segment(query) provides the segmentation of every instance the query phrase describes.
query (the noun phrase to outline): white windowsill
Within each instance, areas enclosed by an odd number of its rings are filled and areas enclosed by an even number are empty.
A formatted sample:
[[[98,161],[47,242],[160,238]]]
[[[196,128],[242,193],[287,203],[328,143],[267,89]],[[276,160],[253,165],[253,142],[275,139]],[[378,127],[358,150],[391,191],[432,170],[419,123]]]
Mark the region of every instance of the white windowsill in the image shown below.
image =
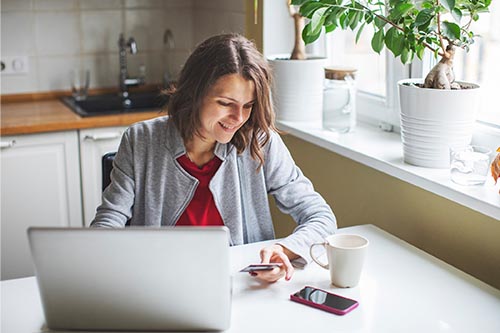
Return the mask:
[[[278,128],[283,131],[309,142],[404,181],[450,200],[495,219],[500,220],[500,201],[499,186],[495,186],[491,175],[485,184],[480,186],[463,186],[453,183],[449,176],[449,169],[435,169],[412,166],[403,162],[401,141],[399,133],[389,132],[384,132],[373,126],[361,123],[358,124],[354,132],[341,135],[324,130],[313,124],[279,121]]]

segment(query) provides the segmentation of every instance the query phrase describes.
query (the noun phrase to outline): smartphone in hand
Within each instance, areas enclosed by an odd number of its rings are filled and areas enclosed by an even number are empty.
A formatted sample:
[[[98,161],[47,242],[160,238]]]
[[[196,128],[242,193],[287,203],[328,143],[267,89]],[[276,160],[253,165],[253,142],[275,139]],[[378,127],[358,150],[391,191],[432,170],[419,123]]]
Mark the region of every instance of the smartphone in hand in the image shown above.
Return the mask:
[[[307,305],[326,311],[339,315],[344,315],[356,308],[359,304],[357,301],[338,295],[317,288],[306,286],[301,290],[291,295],[290,296],[290,300]]]
[[[239,271],[242,272],[251,272],[264,271],[268,271],[273,269],[277,267],[281,267],[282,265],[282,263],[269,263],[267,264],[251,264],[244,268]]]

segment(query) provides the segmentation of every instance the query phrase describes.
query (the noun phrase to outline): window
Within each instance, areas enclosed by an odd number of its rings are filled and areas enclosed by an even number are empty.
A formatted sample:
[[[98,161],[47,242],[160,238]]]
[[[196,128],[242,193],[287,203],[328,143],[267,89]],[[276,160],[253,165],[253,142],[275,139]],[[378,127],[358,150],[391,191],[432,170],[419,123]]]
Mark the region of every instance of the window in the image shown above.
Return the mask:
[[[357,81],[358,93],[358,111],[362,119],[371,118],[372,122],[377,120],[399,126],[399,114],[397,80],[405,78],[410,77],[424,77],[436,62],[430,52],[422,62],[416,57],[411,66],[403,66],[399,59],[394,59],[393,55],[385,49],[378,55],[371,49],[371,39],[373,35],[373,29],[371,25],[367,25],[361,35],[357,44],[355,42],[356,32],[337,30],[326,35],[326,53],[331,65],[341,65],[354,67],[358,69]],[[473,31],[480,36],[470,48],[468,53],[461,49],[457,50],[454,63],[455,75],[457,80],[479,83],[482,89],[482,104],[478,119],[484,123],[500,128],[500,111],[495,100],[499,90],[500,68],[498,61],[500,57],[500,6],[499,2],[493,2],[490,8],[490,12],[481,14],[481,19],[473,24]]]
[[[500,66],[498,62],[500,58],[500,5],[497,1],[493,1],[490,7],[490,12],[481,14],[480,20],[473,23],[473,30],[475,34],[479,34],[481,37],[476,39],[475,43],[471,47],[468,53],[462,50],[458,50],[455,56],[454,65],[455,74],[457,79],[467,81],[478,83],[481,87],[482,91],[482,103],[479,115],[479,120],[495,125],[500,126],[500,110],[498,106],[499,81],[500,77]]]
[[[386,97],[386,56],[384,51],[379,55],[372,50],[371,43],[371,38],[373,35],[373,29],[372,25],[366,26],[357,43],[354,42],[356,37],[356,32],[348,31],[336,30],[327,35],[327,54],[330,64],[353,67],[358,69],[356,80],[358,90],[380,97]]]
[[[326,55],[331,65],[354,67],[358,69],[356,80],[358,92],[357,97],[357,104],[358,118],[363,121],[377,125],[381,122],[387,123],[399,127],[399,114],[397,81],[409,76],[408,66],[403,66],[390,52],[385,49],[379,54],[372,50],[371,41],[373,34],[373,29],[372,25],[366,25],[357,43],[355,43],[356,31],[343,31],[339,29],[327,34],[325,39],[326,49]]]

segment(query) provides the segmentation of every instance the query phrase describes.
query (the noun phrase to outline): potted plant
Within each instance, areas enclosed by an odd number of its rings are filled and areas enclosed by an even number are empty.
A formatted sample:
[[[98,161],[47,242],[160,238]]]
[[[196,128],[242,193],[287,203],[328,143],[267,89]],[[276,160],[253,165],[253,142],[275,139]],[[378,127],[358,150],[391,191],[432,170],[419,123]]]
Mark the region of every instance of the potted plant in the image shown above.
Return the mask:
[[[471,30],[472,22],[479,20],[479,13],[487,11],[492,0],[389,0],[384,3],[378,0],[292,0],[292,4],[300,6],[301,15],[310,19],[303,29],[302,35],[305,42],[310,43],[317,39],[323,31],[330,32],[336,29],[346,29],[357,30],[356,42],[366,25],[373,24],[374,30],[371,45],[375,52],[380,53],[385,45],[404,64],[410,63],[415,57],[422,58],[426,49],[431,51],[439,61],[423,79],[405,80],[398,82],[401,108],[401,126],[405,161],[415,165],[434,167],[449,167],[449,146],[455,144],[464,144],[470,142],[479,104],[479,85],[456,81],[453,71],[453,59],[457,48],[462,48],[468,51],[476,36]]]
[[[284,4],[288,7],[288,11],[294,23],[294,46],[291,54],[279,54],[268,57],[270,64],[273,69],[274,78],[273,93],[273,100],[278,120],[306,122],[321,122],[323,99],[322,91],[324,75],[324,68],[326,64],[326,58],[316,55],[306,54],[305,44],[302,38],[302,30],[304,26],[304,18],[298,11],[296,6],[291,5],[291,0],[285,0]]]

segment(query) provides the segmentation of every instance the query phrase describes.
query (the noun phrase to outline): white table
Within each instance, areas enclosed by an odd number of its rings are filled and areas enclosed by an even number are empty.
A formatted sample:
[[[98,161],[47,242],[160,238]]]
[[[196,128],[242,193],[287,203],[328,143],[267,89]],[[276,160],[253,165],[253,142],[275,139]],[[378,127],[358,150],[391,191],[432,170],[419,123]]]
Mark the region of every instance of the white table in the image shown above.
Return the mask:
[[[360,283],[357,287],[349,289],[337,288],[329,284],[329,273],[313,263],[302,269],[297,269],[291,281],[281,280],[274,284],[263,284],[246,274],[237,271],[247,264],[258,261],[258,252],[265,242],[231,248],[231,266],[234,273],[232,319],[230,332],[385,332],[500,332],[500,291],[495,289],[371,225],[364,225],[340,229],[338,233],[355,233],[365,236],[370,242],[368,254]],[[1,333],[46,332],[36,279],[32,277],[1,282]],[[315,286],[359,301],[360,306],[346,316],[338,316],[290,301],[288,296],[300,289],[305,285]]]

